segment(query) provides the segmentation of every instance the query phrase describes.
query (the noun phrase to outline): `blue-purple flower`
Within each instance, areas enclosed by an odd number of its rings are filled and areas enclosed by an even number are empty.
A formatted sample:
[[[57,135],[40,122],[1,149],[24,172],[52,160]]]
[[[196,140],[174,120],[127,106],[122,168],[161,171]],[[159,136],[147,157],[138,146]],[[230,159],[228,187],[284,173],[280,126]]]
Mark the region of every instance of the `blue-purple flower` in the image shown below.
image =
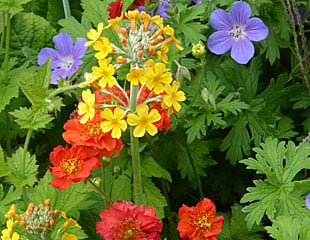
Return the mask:
[[[69,34],[63,33],[59,33],[58,35],[54,36],[53,41],[55,45],[57,50],[50,48],[42,48],[38,56],[38,63],[41,67],[45,63],[48,58],[51,57],[50,65],[52,70],[51,79],[51,84],[57,85],[60,77],[66,79],[70,77],[77,71],[79,66],[83,63],[80,59],[84,56],[87,48],[83,45],[87,42],[84,38],[77,38],[76,43],[74,44]]]
[[[167,13],[167,11],[169,8],[169,1],[171,0],[163,0],[159,5],[158,9],[155,15],[158,15],[164,19],[167,19],[169,17]]]
[[[238,1],[233,3],[229,14],[220,8],[211,13],[210,22],[211,26],[218,31],[210,36],[208,40],[208,47],[211,52],[218,55],[226,53],[231,49],[231,57],[237,62],[241,64],[246,64],[254,55],[254,47],[252,41],[260,41],[266,38],[268,34],[268,28],[261,19],[255,17],[251,19],[251,8],[246,2]]]
[[[310,194],[308,194],[306,198],[306,206],[309,210],[310,208]]]
[[[202,0],[193,0],[193,3],[196,4],[201,4],[202,2]]]

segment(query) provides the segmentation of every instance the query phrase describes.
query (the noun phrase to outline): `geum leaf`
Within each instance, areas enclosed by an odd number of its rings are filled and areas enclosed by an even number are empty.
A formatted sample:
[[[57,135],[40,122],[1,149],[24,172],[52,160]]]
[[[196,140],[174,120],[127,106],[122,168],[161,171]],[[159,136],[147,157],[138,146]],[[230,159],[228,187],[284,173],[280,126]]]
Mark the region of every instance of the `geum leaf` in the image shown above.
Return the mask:
[[[16,203],[16,201],[20,199],[21,197],[22,192],[20,188],[20,190],[14,190],[14,186],[10,186],[9,190],[5,193],[4,188],[2,184],[0,184],[0,225],[3,225],[5,221],[5,219],[4,215],[9,211],[11,204]]]

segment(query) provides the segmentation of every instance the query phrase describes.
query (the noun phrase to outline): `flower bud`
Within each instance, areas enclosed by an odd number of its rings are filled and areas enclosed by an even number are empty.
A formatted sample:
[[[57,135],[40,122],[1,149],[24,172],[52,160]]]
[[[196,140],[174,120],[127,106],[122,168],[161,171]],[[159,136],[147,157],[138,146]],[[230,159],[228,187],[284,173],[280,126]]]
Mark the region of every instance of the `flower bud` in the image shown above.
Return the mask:
[[[113,171],[114,173],[118,174],[120,171],[121,170],[119,166],[114,166]]]
[[[195,58],[199,58],[199,59],[203,57],[206,51],[205,52],[205,47],[201,44],[199,43],[192,47],[192,54]]]
[[[179,65],[178,64],[178,69],[176,75],[176,80],[180,82],[181,84],[184,78],[190,81],[191,81],[191,76],[189,71],[185,66]]]
[[[216,108],[216,104],[214,96],[209,92],[207,88],[204,88],[201,93],[201,96],[203,100],[204,100],[207,105],[211,105],[215,110]]]

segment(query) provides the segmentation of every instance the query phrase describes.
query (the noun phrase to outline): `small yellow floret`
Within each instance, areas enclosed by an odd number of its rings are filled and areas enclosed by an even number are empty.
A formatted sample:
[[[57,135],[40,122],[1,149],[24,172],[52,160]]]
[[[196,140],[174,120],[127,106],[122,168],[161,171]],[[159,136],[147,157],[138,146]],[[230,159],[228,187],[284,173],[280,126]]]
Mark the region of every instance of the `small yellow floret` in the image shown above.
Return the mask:
[[[98,24],[97,30],[93,29],[90,30],[87,34],[87,36],[91,41],[86,42],[85,45],[86,47],[87,45],[87,47],[92,45],[99,39],[101,34],[103,30],[103,24],[102,22]]]
[[[92,94],[90,90],[91,89],[87,89],[82,92],[82,98],[84,102],[80,102],[78,105],[78,114],[80,115],[84,115],[80,120],[81,123],[84,124],[90,119],[93,119],[95,114],[95,107],[94,109],[95,101],[95,94]]]
[[[127,124],[125,120],[123,120],[124,116],[124,110],[123,110],[119,108],[115,108],[113,113],[111,109],[107,108],[101,113],[101,117],[107,121],[105,121],[101,122],[100,126],[103,132],[108,132],[112,130],[111,136],[114,138],[118,139],[121,137],[122,133],[122,131],[125,131],[127,127]]]
[[[130,73],[127,74],[127,80],[133,84],[135,85],[142,84],[145,82],[145,71],[144,69],[140,69],[139,67],[139,69],[133,68],[134,69],[130,69]]]

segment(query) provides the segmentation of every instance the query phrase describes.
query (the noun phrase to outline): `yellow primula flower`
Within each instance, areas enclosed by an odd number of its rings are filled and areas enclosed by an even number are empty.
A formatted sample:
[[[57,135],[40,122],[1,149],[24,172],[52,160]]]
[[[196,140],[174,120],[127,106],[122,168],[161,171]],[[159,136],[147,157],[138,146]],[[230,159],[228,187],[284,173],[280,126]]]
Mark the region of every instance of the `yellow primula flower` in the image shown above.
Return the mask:
[[[121,33],[120,28],[117,23],[122,20],[122,16],[120,17],[113,18],[109,20],[109,24],[104,28],[104,30],[109,28],[112,27],[116,33],[117,32],[119,34]]]
[[[146,73],[145,75],[148,80],[146,84],[146,85],[149,89],[154,91],[155,94],[159,94],[163,92],[164,90],[164,85],[162,84],[169,84],[172,80],[172,75],[163,63],[156,63],[155,65],[155,69],[149,68],[146,69]]]
[[[112,64],[109,64],[110,60],[104,59],[100,59],[99,62],[99,67],[95,66],[92,68],[92,72],[93,76],[100,80],[98,82],[101,88],[105,88],[108,83],[109,88],[110,87],[114,86],[116,82],[116,78],[112,75],[115,73],[115,70]]]
[[[94,77],[91,73],[85,72],[84,76],[85,80],[85,81],[79,84],[79,88],[84,88],[90,85],[96,88],[97,89],[99,89],[99,86],[97,86],[98,84],[96,81],[96,77]]]
[[[69,234],[65,234],[62,238],[61,240],[77,240],[77,237],[75,235]]]
[[[5,214],[5,218],[13,218],[17,220],[20,220],[21,216],[16,213],[16,208],[15,204],[12,204],[9,211]]]
[[[74,219],[70,218],[67,217],[65,213],[65,212],[62,211],[61,214],[62,216],[66,221],[63,225],[61,229],[63,230],[61,231],[65,231],[72,225],[76,227],[81,229],[81,227]]]
[[[95,107],[94,109],[95,101],[95,94],[92,94],[90,90],[91,89],[87,89],[82,92],[82,98],[84,102],[80,102],[78,105],[78,114],[80,115],[84,115],[80,120],[81,123],[84,124],[90,119],[93,119],[95,114]]]
[[[13,227],[14,227],[19,223],[18,221],[14,221],[13,218],[11,218],[6,221],[6,223],[7,229],[2,230],[1,233],[1,240],[17,240],[19,239],[19,235],[15,232],[13,231]]]
[[[136,29],[137,24],[137,20],[140,16],[140,14],[138,10],[132,10],[134,11],[129,11],[126,13],[125,14],[126,17],[131,20],[131,32],[134,32]]]
[[[103,30],[103,24],[102,22],[98,24],[97,30],[93,29],[90,30],[87,34],[87,36],[91,41],[86,42],[85,45],[86,47],[87,45],[87,47],[92,45],[99,39],[101,34]]]
[[[178,112],[180,111],[181,107],[180,103],[178,103],[186,100],[186,99],[185,95],[183,91],[178,91],[179,87],[180,87],[180,83],[176,81],[174,81],[171,87],[168,83],[165,87],[165,92],[168,94],[164,96],[163,99],[164,106],[166,106],[169,108],[173,107],[174,110]]]
[[[161,116],[156,109],[152,109],[149,114],[149,107],[146,105],[139,105],[136,110],[137,114],[129,113],[127,119],[127,123],[131,126],[136,126],[133,132],[134,137],[143,137],[145,134],[145,132],[149,133],[152,137],[156,134],[158,130],[157,129],[153,123],[159,121],[161,118]]]
[[[139,67],[139,69],[133,68],[134,69],[130,69],[130,73],[127,74],[127,80],[133,84],[134,85],[138,85],[139,83],[142,84],[144,83],[146,79],[145,78],[145,71],[144,69],[140,69]]]
[[[155,62],[151,59],[147,59],[149,60],[145,61],[143,65],[147,68],[151,68],[154,69],[155,67]]]
[[[169,50],[168,45],[162,45],[161,51],[157,51],[157,56],[159,60],[161,60],[166,64],[168,64],[168,56],[166,54],[168,51]]]
[[[113,50],[108,39],[109,38],[103,37],[100,41],[96,41],[96,43],[94,45],[94,50],[99,51],[99,52],[95,54],[95,56],[97,59],[101,59],[106,58],[108,54],[112,53]]]
[[[123,120],[124,114],[124,110],[123,110],[119,108],[115,108],[113,113],[111,109],[107,108],[102,112],[101,113],[101,117],[107,121],[105,121],[101,122],[100,126],[103,132],[108,132],[112,130],[111,136],[118,139],[121,137],[122,133],[122,131],[125,131],[127,127],[127,124],[125,120]]]

